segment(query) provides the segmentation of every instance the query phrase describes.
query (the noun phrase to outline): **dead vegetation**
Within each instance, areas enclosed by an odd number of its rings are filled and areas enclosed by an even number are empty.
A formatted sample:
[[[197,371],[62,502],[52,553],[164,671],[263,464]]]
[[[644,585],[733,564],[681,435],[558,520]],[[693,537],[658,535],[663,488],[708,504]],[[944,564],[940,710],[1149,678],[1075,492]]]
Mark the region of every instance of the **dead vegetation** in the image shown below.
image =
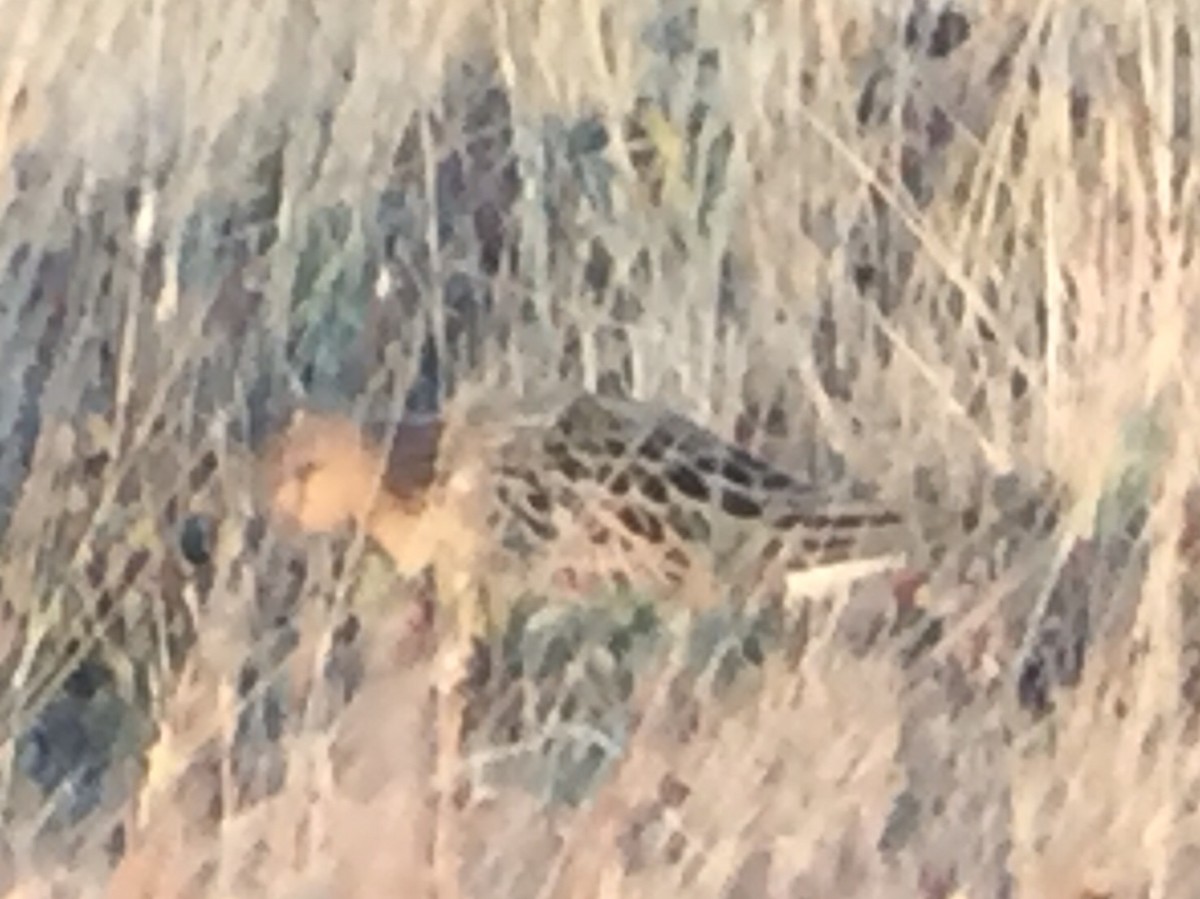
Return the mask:
[[[901,614],[866,587],[813,601],[791,619],[714,609],[674,642],[671,613],[636,595],[589,605],[531,604],[515,615],[468,698],[460,890],[468,896],[1189,897],[1198,874],[1196,489],[1197,391],[1196,13],[1188,4],[992,3],[966,9],[857,2],[582,3],[283,0],[249,3],[80,4],[5,0],[0,96],[3,181],[0,433],[0,668],[4,676],[0,887],[15,896],[410,895],[433,888],[430,583],[398,577],[357,533],[305,538],[266,523],[248,459],[297,405],[324,405],[369,424],[434,409],[467,389],[514,397],[549,381],[664,401],[788,470],[824,482],[872,481],[919,507],[978,510],[941,546],[916,609]]]

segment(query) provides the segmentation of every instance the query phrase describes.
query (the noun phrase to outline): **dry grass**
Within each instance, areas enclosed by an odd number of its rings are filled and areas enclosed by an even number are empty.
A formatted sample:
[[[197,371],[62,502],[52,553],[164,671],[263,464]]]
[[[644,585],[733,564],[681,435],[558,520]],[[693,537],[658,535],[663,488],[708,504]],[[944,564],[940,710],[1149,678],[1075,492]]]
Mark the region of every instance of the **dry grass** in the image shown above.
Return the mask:
[[[803,653],[767,644],[761,663],[662,682],[669,655],[621,608],[566,624],[601,636],[556,669],[555,623],[536,618],[507,649],[548,678],[494,691],[467,746],[474,767],[461,885],[473,896],[1189,897],[1200,872],[1196,755],[1197,587],[1187,510],[1200,458],[1196,158],[1200,20],[1188,4],[990,2],[970,11],[970,37],[955,47],[956,19],[926,13],[916,42],[894,4],[843,2],[581,2],[382,0],[146,4],[3,0],[0,138],[3,156],[0,443],[4,834],[0,887],[15,896],[410,895],[429,886],[429,647],[413,619],[423,584],[398,582],[360,542],[304,541],[262,526],[245,456],[303,395],[377,419],[469,387],[511,394],[554,378],[663,399],[803,474],[871,479],[917,506],[959,507],[982,495],[988,511],[943,549],[924,602],[944,621],[943,640],[913,661],[872,635],[871,596],[834,597],[828,620],[814,601]],[[709,642],[742,644],[733,620],[710,622]],[[637,650],[604,649],[615,626]]]

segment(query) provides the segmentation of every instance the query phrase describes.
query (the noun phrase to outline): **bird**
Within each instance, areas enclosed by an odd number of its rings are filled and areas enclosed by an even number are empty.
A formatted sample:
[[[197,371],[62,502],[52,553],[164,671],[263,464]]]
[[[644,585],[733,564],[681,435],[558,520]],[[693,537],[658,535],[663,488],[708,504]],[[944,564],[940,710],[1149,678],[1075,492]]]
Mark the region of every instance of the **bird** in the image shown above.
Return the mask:
[[[734,444],[689,417],[649,401],[614,397],[583,390],[530,402],[507,413],[502,404],[478,403],[457,415],[410,417],[379,440],[348,416],[302,409],[270,440],[261,458],[270,507],[277,518],[305,532],[329,532],[348,527],[360,527],[406,577],[432,568],[443,605],[456,607],[463,626],[484,634],[501,626],[515,598],[529,594],[585,596],[615,589],[645,592],[693,609],[752,594],[765,585],[784,586],[792,573],[842,566],[849,570],[903,568],[911,536],[905,516],[885,503],[846,497],[842,491],[805,481]]]

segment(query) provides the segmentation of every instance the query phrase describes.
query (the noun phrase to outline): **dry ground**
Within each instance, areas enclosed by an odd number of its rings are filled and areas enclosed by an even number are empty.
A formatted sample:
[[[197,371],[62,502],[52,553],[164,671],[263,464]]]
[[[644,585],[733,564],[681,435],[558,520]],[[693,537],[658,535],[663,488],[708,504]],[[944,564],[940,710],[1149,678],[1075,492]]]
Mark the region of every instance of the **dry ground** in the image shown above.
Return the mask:
[[[700,622],[685,678],[662,680],[671,611],[628,600],[513,621],[496,675],[475,699],[464,889],[472,896],[971,897],[1190,897],[1200,892],[1194,526],[1188,519],[1200,431],[1196,338],[1200,10],[1185,2],[986,2],[969,7],[818,1],[257,0],[253,2],[2,0],[0,142],[5,161],[0,238],[0,529],[4,695],[2,888],[15,896],[415,896],[428,878],[428,638],[419,621],[427,584],[400,584],[360,541],[301,540],[264,525],[245,463],[254,446],[303,398],[377,418],[434,406],[466,385],[512,395],[549,378],[669,401],[726,435],[809,477],[867,479],[917,508],[983,506],[942,546],[916,627],[889,620],[871,587],[812,601],[797,624],[727,615]]]

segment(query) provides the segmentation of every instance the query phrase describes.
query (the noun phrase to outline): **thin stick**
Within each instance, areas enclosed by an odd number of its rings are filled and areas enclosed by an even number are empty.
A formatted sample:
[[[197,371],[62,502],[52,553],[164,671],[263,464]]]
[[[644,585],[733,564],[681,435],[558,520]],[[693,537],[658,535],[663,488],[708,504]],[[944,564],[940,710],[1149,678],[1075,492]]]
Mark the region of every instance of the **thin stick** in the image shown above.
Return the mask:
[[[454,608],[454,629],[449,645],[439,649],[434,677],[435,681],[434,837],[432,850],[433,888],[437,899],[459,899],[462,895],[461,866],[464,855],[462,811],[459,807],[458,793],[465,766],[462,740],[466,709],[465,688],[469,681],[474,635],[480,632],[482,618],[478,593],[465,570],[437,571],[439,603],[443,608]]]

